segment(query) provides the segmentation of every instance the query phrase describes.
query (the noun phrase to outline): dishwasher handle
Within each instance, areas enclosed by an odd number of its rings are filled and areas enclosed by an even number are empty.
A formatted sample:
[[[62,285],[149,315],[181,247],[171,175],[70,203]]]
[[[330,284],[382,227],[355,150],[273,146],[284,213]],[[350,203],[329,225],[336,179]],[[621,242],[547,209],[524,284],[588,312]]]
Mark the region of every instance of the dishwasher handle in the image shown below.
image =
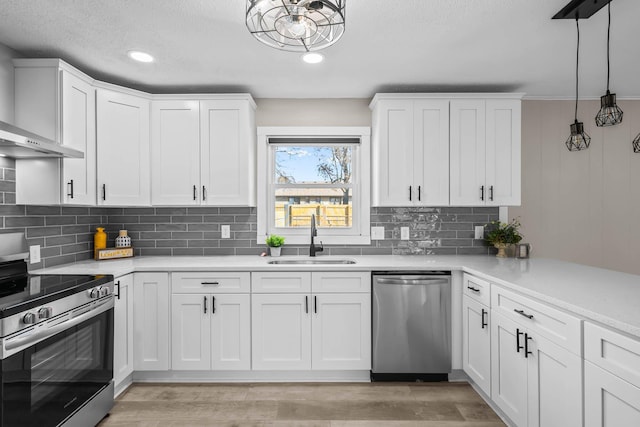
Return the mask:
[[[449,284],[449,278],[433,277],[421,277],[419,276],[414,278],[409,279],[405,278],[390,278],[392,277],[376,278],[375,280],[375,284],[388,285],[430,285]]]

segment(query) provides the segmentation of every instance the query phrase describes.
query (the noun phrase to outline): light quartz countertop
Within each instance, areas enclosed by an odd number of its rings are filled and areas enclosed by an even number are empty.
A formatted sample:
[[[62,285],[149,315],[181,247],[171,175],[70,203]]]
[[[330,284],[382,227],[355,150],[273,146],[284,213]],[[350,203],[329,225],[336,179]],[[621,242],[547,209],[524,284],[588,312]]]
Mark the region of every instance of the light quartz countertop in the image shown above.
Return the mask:
[[[640,276],[550,259],[500,259],[493,256],[448,256],[444,255],[430,256],[416,256],[381,255],[377,256],[317,256],[320,260],[339,259],[352,259],[356,264],[330,264],[272,265],[267,263],[272,260],[305,259],[310,257],[281,257],[277,258],[253,256],[184,257],[139,257],[120,260],[96,261],[90,260],[33,271],[34,274],[112,274],[116,277],[135,272],[210,271],[406,271],[459,270],[473,274],[497,284],[571,312],[586,319],[594,321],[640,338]]]

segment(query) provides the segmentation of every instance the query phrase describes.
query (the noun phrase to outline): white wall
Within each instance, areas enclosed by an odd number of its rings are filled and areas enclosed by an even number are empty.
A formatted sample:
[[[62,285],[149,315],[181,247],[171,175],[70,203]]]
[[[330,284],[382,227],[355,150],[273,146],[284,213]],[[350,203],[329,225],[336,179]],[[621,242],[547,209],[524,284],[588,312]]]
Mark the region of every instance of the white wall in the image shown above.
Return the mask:
[[[368,106],[371,99],[268,99],[256,99],[257,108],[256,113],[256,120],[257,126],[371,126],[371,112]]]
[[[0,121],[3,121],[13,123],[14,117],[14,71],[12,59],[19,56],[17,53],[6,46],[0,43]]]
[[[633,153],[631,141],[640,131],[640,101],[619,101],[624,113],[623,124],[602,129],[595,126],[594,118],[599,108],[599,101],[581,101],[578,115],[592,139],[590,149],[580,152],[569,152],[563,144],[569,135],[569,124],[574,121],[573,101],[523,101],[522,154],[522,207],[509,209],[509,218],[520,216],[524,240],[533,244],[533,256],[555,258],[632,273],[640,275],[640,154]]]

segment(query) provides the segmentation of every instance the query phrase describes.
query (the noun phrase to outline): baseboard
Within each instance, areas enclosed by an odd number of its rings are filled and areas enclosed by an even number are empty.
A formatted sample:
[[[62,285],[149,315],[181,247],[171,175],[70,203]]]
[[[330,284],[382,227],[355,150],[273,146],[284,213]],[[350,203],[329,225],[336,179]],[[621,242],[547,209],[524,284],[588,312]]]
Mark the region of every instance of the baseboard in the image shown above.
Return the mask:
[[[130,374],[123,380],[116,385],[114,389],[114,398],[117,398],[133,384],[133,374],[134,373]]]
[[[370,371],[361,371],[356,371],[134,371],[133,376],[133,382],[157,382],[162,383],[181,382],[185,383],[228,382],[370,382]]]
[[[511,421],[507,415],[493,402],[490,396],[486,395],[482,389],[472,380],[468,378],[468,382],[471,386],[480,396],[492,409],[508,427],[517,427],[515,423]]]

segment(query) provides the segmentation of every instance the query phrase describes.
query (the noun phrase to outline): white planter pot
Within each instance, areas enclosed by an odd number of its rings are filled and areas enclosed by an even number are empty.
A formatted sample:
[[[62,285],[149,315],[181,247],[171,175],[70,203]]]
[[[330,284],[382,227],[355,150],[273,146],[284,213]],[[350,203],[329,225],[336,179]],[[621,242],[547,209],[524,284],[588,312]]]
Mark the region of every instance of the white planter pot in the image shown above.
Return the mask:
[[[274,257],[277,257],[281,255],[281,247],[270,247],[270,255]]]

